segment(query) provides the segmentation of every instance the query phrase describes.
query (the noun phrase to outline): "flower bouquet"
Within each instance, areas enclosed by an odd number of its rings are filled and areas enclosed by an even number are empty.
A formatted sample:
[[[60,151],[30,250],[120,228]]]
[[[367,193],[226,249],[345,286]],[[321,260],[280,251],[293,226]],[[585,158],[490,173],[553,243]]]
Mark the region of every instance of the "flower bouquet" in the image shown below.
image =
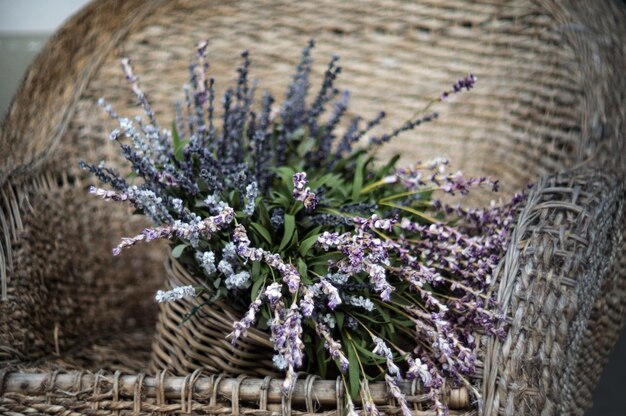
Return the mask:
[[[283,393],[289,396],[300,370],[325,378],[340,377],[346,389],[346,413],[355,414],[354,399],[360,397],[365,414],[379,414],[367,387],[369,381],[383,381],[405,415],[412,414],[397,381],[417,379],[428,393],[438,415],[448,412],[442,399],[444,383],[475,389],[469,379],[477,371],[480,335],[502,336],[504,323],[490,291],[495,269],[506,248],[514,214],[524,195],[519,193],[510,202],[478,210],[445,203],[442,195],[467,194],[472,188],[487,187],[496,192],[497,181],[448,172],[448,161],[442,158],[398,168],[399,157],[377,161],[376,150],[400,134],[438,117],[427,110],[434,104],[473,87],[477,79],[472,75],[462,78],[403,125],[385,134],[371,134],[385,116],[382,112],[369,119],[354,116],[342,127],[348,108],[349,92],[336,89],[336,78],[341,72],[336,55],[330,60],[318,92],[309,98],[313,41],[305,48],[281,106],[267,93],[258,105],[254,103],[255,86],[249,81],[249,54],[244,51],[236,85],[226,91],[222,100],[221,123],[217,121],[213,79],[208,78],[205,41],[197,46],[197,63],[190,67],[191,78],[171,129],[161,127],[127,59],[122,61],[123,71],[147,117],[133,120],[118,116],[103,99],[100,103],[120,127],[110,134],[133,169],[128,178],[105,166],[83,163],[107,188],[91,187],[90,192],[108,200],[129,203],[155,224],[134,237],[126,238],[112,251],[116,255],[139,243],[168,238],[175,263],[199,284],[184,284],[156,294],[157,301],[166,303],[201,297],[204,301],[186,311],[178,324],[184,328],[187,320],[201,316],[203,306],[221,305],[234,319],[223,339],[236,347],[253,331],[265,338],[269,361],[252,363],[284,374]]]

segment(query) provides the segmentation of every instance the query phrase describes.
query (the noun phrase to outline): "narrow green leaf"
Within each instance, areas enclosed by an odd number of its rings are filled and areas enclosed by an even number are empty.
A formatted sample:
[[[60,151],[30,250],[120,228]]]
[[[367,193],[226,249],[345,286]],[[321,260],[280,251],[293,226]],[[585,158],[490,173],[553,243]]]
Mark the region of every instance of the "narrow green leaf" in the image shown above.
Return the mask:
[[[364,167],[366,162],[365,156],[360,156],[357,160],[355,171],[355,175],[353,183],[352,192],[352,200],[356,202],[358,198],[363,186],[364,171]]]
[[[306,255],[309,251],[315,244],[320,234],[316,234],[307,238],[301,242],[299,248],[299,252],[302,256],[306,256]]]
[[[177,148],[175,149],[175,153],[174,155],[176,160],[181,161],[184,159],[184,154],[183,152],[185,147],[189,142],[189,140],[184,140],[181,145]]]
[[[300,275],[304,284],[310,284],[314,283],[308,278],[308,270],[306,262],[301,258],[299,258],[297,263],[298,265],[298,272]]]
[[[176,124],[173,120],[172,125],[172,135],[173,147],[176,148],[180,143],[180,137],[177,131]]]
[[[379,170],[378,175],[379,178],[386,177],[389,173],[389,172],[393,170],[396,164],[400,158],[401,157],[399,154],[395,154],[383,168]]]
[[[357,353],[354,345],[351,340],[344,336],[344,344],[347,350],[348,360],[349,361],[348,370],[349,392],[351,397],[354,398],[359,397],[358,395],[360,387],[360,370],[357,357]]]
[[[369,350],[366,348],[355,343],[354,345],[361,354],[372,360],[373,363],[381,364],[385,362],[387,360],[386,359],[373,353]]]
[[[345,315],[344,312],[340,311],[335,311],[334,313],[336,322],[339,330],[341,330],[343,327],[344,319]]]
[[[288,166],[283,166],[281,167],[276,169],[276,172],[283,182],[288,188],[290,192],[293,190],[293,175],[296,173],[294,169]]]
[[[325,379],[326,377],[327,368],[326,353],[323,342],[321,337],[316,337],[316,349],[317,363],[319,371],[319,374],[322,379]]]
[[[284,217],[284,234],[279,247],[279,251],[281,251],[288,246],[292,239],[295,229],[295,217],[287,213]]]
[[[259,291],[265,282],[266,278],[265,276],[259,276],[254,282],[251,289],[251,302],[255,301],[258,295]]]
[[[272,238],[270,232],[264,227],[260,224],[253,222],[250,224],[252,229],[256,232],[266,241],[271,245],[272,243]]]
[[[179,258],[182,254],[184,250],[188,245],[186,244],[179,244],[181,245],[177,245],[172,251],[172,253],[171,253],[174,258]]]
[[[312,139],[307,139],[303,140],[299,143],[296,151],[297,151],[298,156],[303,157],[314,147],[315,143],[316,142]]]

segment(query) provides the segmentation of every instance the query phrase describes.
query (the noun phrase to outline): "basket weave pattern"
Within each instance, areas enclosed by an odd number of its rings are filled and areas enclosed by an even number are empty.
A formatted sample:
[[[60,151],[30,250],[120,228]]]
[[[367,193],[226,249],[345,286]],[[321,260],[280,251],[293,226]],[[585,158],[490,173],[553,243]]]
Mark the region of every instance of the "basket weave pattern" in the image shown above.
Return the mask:
[[[152,371],[169,370],[178,375],[188,374],[200,368],[208,372],[262,377],[269,376],[279,377],[272,363],[273,344],[269,339],[269,335],[252,327],[247,335],[233,345],[225,338],[233,329],[233,323],[241,318],[242,312],[223,302],[210,302],[210,290],[197,297],[174,302],[166,302],[160,305],[160,309],[155,338],[152,349],[152,358],[150,366]],[[172,258],[168,258],[165,263],[167,278],[167,289],[186,285],[206,286],[206,282],[189,274],[179,262]],[[181,323],[193,308],[200,308],[190,318]]]
[[[57,32],[30,69],[0,132],[0,366],[0,412],[59,414],[143,414],[175,412],[268,414],[272,411],[333,413],[342,390],[332,381],[301,379],[291,403],[272,395],[273,383],[263,384],[263,372],[249,372],[244,360],[229,371],[235,375],[244,367],[253,378],[211,377],[206,358],[244,359],[225,347],[190,338],[184,343],[167,335],[178,328],[175,319],[188,311],[171,304],[169,329],[155,326],[157,311],[152,298],[157,288],[165,288],[164,246],[141,246],[115,259],[109,253],[121,236],[134,234],[144,225],[118,205],[106,205],[84,191],[91,181],[78,167],[79,159],[121,164],[116,147],[105,138],[110,122],[94,102],[104,95],[120,114],[140,114],[119,70],[118,58],[129,55],[162,124],[173,119],[172,99],[179,96],[195,42],[209,38],[209,58],[218,88],[234,79],[239,50],[251,50],[252,72],[262,86],[280,97],[306,39],[316,38],[317,76],[332,52],[340,52],[344,69],[341,84],[352,91],[354,113],[372,115],[383,108],[390,115],[383,129],[399,124],[460,75],[473,71],[480,79],[478,87],[443,109],[441,119],[391,143],[385,155],[401,151],[409,161],[445,155],[467,173],[499,177],[504,195],[539,180],[519,218],[511,246],[501,264],[495,291],[507,310],[510,331],[503,342],[485,339],[483,366],[475,383],[483,401],[480,408],[462,391],[451,392],[448,401],[461,407],[456,414],[582,414],[591,403],[591,394],[624,321],[626,298],[626,248],[624,244],[624,165],[626,118],[624,113],[626,16],[619,1],[441,0],[360,2],[252,0],[238,2],[105,0],[92,3]],[[404,386],[418,414],[429,414],[419,385]],[[187,278],[170,263],[169,278]],[[385,392],[373,384],[381,403],[387,403]],[[207,375],[192,371],[201,364],[207,367]],[[204,329],[192,322],[190,327],[200,335]],[[171,372],[142,376],[167,367]],[[313,398],[332,397],[319,405]]]

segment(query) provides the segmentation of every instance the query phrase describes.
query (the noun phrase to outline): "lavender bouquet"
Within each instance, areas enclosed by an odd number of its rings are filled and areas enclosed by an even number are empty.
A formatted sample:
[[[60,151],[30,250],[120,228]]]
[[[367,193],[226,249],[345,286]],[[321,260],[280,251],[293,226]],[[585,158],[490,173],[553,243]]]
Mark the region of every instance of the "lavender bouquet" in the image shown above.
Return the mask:
[[[383,380],[406,416],[411,413],[397,381],[417,378],[428,391],[438,415],[448,413],[442,399],[442,383],[472,387],[467,378],[476,372],[479,334],[503,335],[498,306],[488,292],[497,263],[505,250],[514,212],[523,195],[516,195],[510,203],[478,210],[443,204],[441,194],[467,194],[471,188],[486,186],[497,190],[497,182],[447,172],[448,160],[438,159],[397,168],[398,156],[386,161],[375,161],[375,150],[400,134],[437,118],[437,113],[419,115],[389,133],[374,136],[371,131],[386,116],[382,112],[368,120],[355,116],[340,130],[348,105],[349,93],[335,88],[340,69],[337,56],[331,59],[318,92],[309,100],[312,41],[304,50],[281,106],[267,92],[256,106],[249,78],[249,55],[244,51],[237,82],[223,97],[220,127],[216,126],[214,83],[207,75],[206,41],[197,47],[197,64],[190,66],[191,78],[171,129],[161,128],[127,59],[122,62],[125,75],[148,118],[132,120],[118,116],[103,99],[99,102],[119,126],[109,137],[118,143],[140,184],[135,184],[104,165],[81,164],[108,187],[91,187],[90,192],[107,200],[130,203],[155,224],[134,237],[126,238],[112,251],[116,255],[136,244],[169,238],[173,254],[189,272],[208,281],[212,300],[227,300],[242,312],[228,338],[234,342],[253,326],[269,332],[275,350],[274,365],[285,374],[283,388],[286,395],[293,389],[296,372],[302,370],[325,377],[341,375],[348,393],[345,411],[356,414],[352,399],[360,394],[366,414],[379,414],[363,381]],[[197,295],[201,288],[187,286],[156,293],[160,303]],[[472,87],[477,79],[469,74],[430,104]]]

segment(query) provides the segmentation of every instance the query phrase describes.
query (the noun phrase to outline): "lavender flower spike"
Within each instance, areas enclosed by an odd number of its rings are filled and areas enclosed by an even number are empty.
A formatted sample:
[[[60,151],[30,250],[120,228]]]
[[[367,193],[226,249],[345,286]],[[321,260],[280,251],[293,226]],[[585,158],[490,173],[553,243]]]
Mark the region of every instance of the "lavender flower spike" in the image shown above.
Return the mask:
[[[382,339],[372,334],[372,339],[375,345],[373,353],[385,358],[387,367],[388,374],[394,376],[398,379],[402,379],[401,375],[400,370],[397,366],[393,361],[393,356],[392,352]]]
[[[465,77],[460,79],[453,85],[452,90],[443,92],[440,97],[440,100],[443,101],[451,96],[460,92],[465,88],[468,92],[474,85],[478,79],[476,76],[470,73]]]
[[[385,380],[390,394],[397,400],[400,405],[402,412],[403,416],[412,416],[412,413],[407,404],[405,396],[403,394],[393,378],[387,374],[385,376]]]
[[[332,338],[332,336],[328,328],[323,324],[316,322],[315,327],[317,334],[324,338],[325,342],[324,345],[330,354],[333,359],[338,360],[342,371],[344,373],[348,370],[349,362],[347,358],[343,352],[341,348],[341,344]]]
[[[173,288],[172,290],[166,291],[159,290],[154,298],[160,303],[174,301],[176,301],[188,297],[193,297],[196,293],[194,287],[190,285]]]
[[[232,342],[233,346],[239,338],[244,335],[246,331],[256,320],[256,316],[261,306],[262,302],[259,296],[250,306],[243,319],[239,321],[233,322],[233,331],[225,337]]]

